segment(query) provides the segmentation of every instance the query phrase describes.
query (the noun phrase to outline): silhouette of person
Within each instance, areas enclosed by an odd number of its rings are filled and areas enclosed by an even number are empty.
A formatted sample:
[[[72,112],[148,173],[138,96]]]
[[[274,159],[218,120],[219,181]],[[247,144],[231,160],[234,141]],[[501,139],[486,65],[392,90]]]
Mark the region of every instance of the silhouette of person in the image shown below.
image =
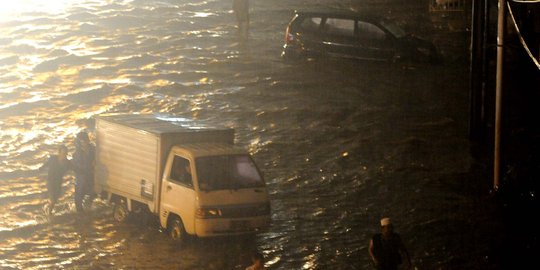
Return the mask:
[[[52,214],[55,206],[58,200],[61,195],[62,183],[63,177],[65,176],[66,172],[73,168],[71,162],[67,157],[68,150],[65,145],[59,145],[57,155],[51,155],[48,159],[39,169],[41,171],[48,167],[47,184],[47,188],[49,196],[49,203],[45,206],[45,210],[47,214]]]
[[[241,39],[244,40],[248,38],[249,30],[249,23],[250,19],[249,12],[249,0],[233,0],[233,11],[235,15],[237,21],[238,27],[238,33]]]
[[[191,183],[192,179],[192,177],[190,165],[188,162],[186,162],[184,168],[184,173],[182,177],[183,182],[187,183]]]
[[[88,195],[90,203],[96,196],[94,190],[94,167],[95,147],[92,145],[86,132],[84,131],[78,133],[75,141],[76,149],[72,161],[76,179],[75,188],[75,193],[74,198],[77,212],[83,212],[83,201]]]
[[[369,246],[369,253],[373,262],[377,270],[397,270],[399,265],[402,263],[402,258],[405,257],[407,264],[407,269],[411,269],[411,262],[409,254],[405,247],[399,234],[395,233],[393,230],[393,226],[389,218],[384,218],[380,220],[381,226],[381,232],[374,235],[370,241]]]
[[[175,158],[173,164],[173,169],[171,173],[171,177],[172,179],[189,186],[192,186],[192,177],[190,164],[188,160],[182,158],[176,157]]]

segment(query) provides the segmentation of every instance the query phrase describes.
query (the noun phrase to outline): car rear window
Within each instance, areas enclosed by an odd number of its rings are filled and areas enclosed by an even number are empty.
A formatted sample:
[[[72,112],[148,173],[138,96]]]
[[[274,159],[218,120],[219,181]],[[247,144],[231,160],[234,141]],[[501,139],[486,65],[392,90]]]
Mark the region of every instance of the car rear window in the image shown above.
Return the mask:
[[[354,26],[355,22],[354,20],[344,19],[332,18],[328,18],[325,23],[324,28],[326,32],[327,33],[331,35],[350,36],[354,36]]]

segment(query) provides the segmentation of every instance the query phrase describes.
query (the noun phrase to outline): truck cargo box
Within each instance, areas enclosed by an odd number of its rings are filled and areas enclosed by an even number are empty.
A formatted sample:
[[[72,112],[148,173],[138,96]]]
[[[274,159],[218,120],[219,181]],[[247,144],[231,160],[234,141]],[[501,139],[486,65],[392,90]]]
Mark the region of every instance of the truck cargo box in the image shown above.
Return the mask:
[[[129,199],[141,202],[148,205],[151,211],[156,212],[158,199],[160,192],[160,183],[168,152],[172,146],[193,143],[207,142],[229,144],[234,144],[234,129],[210,127],[202,123],[182,118],[145,114],[112,114],[96,116],[96,146],[95,187],[97,193],[117,194]]]

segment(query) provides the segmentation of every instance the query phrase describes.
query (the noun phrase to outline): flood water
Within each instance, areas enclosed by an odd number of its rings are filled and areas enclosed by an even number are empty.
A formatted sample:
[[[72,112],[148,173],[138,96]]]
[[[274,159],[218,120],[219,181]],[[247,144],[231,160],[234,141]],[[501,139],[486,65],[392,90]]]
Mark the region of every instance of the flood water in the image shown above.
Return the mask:
[[[252,0],[250,37],[248,43],[238,42],[231,1],[137,0],[132,1],[86,0],[41,1],[25,0],[2,6],[0,19],[0,269],[244,269],[249,263],[249,252],[254,249],[264,253],[267,269],[372,269],[368,253],[368,241],[379,229],[380,217],[391,216],[411,255],[416,269],[493,269],[489,239],[482,231],[479,198],[468,189],[484,179],[477,178],[478,167],[467,138],[468,89],[467,66],[450,53],[465,53],[465,46],[453,36],[445,40],[458,45],[444,55],[447,61],[441,66],[412,66],[346,61],[313,61],[288,64],[279,59],[285,27],[294,9],[316,6],[346,7],[345,1]],[[73,210],[73,176],[66,177],[64,192],[54,216],[46,218],[41,211],[47,200],[44,173],[37,170],[58,144],[65,143],[73,153],[73,138],[81,129],[93,129],[93,115],[112,112],[163,113],[198,119],[235,128],[237,143],[248,149],[264,174],[271,198],[272,222],[269,230],[253,238],[195,239],[184,244],[176,244],[165,236],[152,216],[117,225],[112,219],[110,205],[98,200],[88,214],[78,216]]]

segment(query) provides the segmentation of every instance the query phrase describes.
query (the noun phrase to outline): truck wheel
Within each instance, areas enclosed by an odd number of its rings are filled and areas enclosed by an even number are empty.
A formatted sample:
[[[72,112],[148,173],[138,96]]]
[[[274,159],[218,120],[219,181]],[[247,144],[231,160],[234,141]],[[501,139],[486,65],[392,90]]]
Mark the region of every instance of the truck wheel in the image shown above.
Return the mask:
[[[169,229],[168,227],[169,234],[172,239],[176,241],[182,241],[184,240],[186,236],[186,232],[184,228],[183,224],[180,218],[176,216],[171,219],[171,220],[169,224]]]
[[[127,219],[128,213],[127,207],[125,202],[123,201],[119,201],[115,203],[114,202],[113,211],[113,218],[118,222],[123,222]]]

